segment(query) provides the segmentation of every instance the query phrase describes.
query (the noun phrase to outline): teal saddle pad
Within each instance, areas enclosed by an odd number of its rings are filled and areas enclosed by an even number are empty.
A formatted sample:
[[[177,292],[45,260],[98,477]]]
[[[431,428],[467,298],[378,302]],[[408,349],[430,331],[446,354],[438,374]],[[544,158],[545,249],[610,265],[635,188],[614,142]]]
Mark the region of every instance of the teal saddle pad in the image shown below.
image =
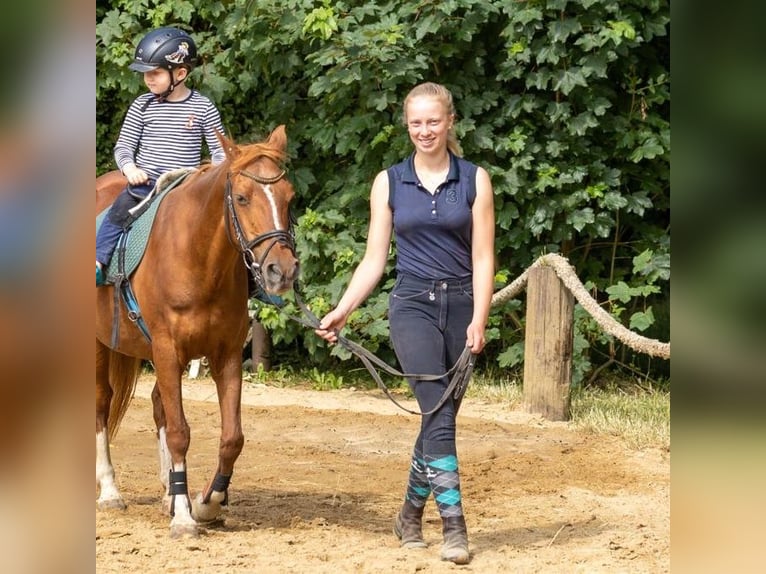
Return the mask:
[[[159,205],[169,192],[184,180],[194,170],[190,168],[170,172],[158,180],[155,196],[151,199],[147,208],[123,233],[127,233],[127,242],[124,263],[124,276],[129,278],[138,266],[144,254]],[[118,274],[119,257],[116,250],[106,271],[106,283],[112,283]],[[96,216],[96,233],[105,217],[111,205]]]

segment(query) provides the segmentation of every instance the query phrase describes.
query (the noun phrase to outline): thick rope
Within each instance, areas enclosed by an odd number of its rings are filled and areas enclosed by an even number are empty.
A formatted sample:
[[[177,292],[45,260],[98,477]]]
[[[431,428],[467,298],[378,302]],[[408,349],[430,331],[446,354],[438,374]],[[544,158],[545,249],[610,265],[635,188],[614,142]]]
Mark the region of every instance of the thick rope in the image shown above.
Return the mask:
[[[631,331],[617,321],[593,299],[578,278],[575,270],[564,256],[556,254],[547,254],[540,257],[514,281],[493,295],[491,303],[493,307],[499,305],[517,297],[525,287],[527,283],[529,270],[539,266],[551,267],[580,304],[604,331],[621,341],[634,350],[646,354],[666,359],[670,359],[670,343],[665,343],[645,337]]]

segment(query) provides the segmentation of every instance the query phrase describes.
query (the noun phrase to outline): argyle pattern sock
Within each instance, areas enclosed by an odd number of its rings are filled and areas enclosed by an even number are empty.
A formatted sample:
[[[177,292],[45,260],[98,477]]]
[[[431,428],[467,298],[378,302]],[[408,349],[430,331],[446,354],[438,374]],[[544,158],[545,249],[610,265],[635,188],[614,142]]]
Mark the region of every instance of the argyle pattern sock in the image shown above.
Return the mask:
[[[424,506],[431,492],[430,484],[426,472],[426,464],[422,452],[422,448],[416,445],[413,451],[410,470],[405,498],[414,506],[420,508]]]
[[[462,516],[463,514],[456,448],[454,441],[424,441],[424,456],[426,463],[426,472],[441,518]]]

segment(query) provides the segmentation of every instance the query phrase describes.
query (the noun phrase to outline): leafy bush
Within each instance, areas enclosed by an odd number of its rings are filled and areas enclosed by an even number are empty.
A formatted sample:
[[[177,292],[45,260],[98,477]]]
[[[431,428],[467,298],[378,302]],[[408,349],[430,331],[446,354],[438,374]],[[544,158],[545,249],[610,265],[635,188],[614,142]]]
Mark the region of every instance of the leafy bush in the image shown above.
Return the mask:
[[[512,3],[504,0],[388,1],[384,2],[284,0],[173,0],[118,0],[97,3],[97,173],[112,168],[111,149],[128,103],[143,90],[139,76],[126,70],[136,41],[151,27],[189,22],[205,64],[192,74],[193,82],[218,104],[228,129],[238,142],[263,138],[276,124],[287,124],[291,157],[290,176],[297,190],[298,244],[303,269],[302,284],[309,305],[320,315],[338,299],[365,247],[369,189],[376,172],[410,154],[411,148],[401,121],[401,101],[412,86],[427,79],[443,83],[453,91],[459,118],[455,126],[467,158],[487,168],[494,184],[497,221],[498,288],[516,277],[541,254],[556,251],[569,258],[579,275],[626,324],[650,333],[658,306],[666,310],[669,293],[669,147],[669,4],[660,0],[532,0]],[[491,319],[485,363],[512,366],[523,356],[523,300],[495,310]],[[377,292],[350,318],[349,333],[393,361],[386,323],[386,291],[393,277],[389,271]],[[335,360],[323,342],[270,309],[260,317],[293,359],[328,364]],[[576,368],[583,378],[598,362],[631,365],[615,343],[589,329],[586,318],[578,318]],[[670,328],[666,320],[655,337],[668,341]]]

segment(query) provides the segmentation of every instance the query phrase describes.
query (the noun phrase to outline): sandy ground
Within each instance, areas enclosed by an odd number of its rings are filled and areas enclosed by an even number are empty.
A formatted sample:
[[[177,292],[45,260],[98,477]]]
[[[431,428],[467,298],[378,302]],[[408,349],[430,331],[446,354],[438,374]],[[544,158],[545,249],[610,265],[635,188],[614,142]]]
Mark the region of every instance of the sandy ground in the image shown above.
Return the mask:
[[[246,444],[236,466],[230,490],[230,504],[221,523],[203,528],[199,538],[175,540],[169,537],[169,517],[164,514],[150,401],[151,379],[142,379],[111,450],[119,483],[128,508],[123,511],[96,511],[96,572],[313,573],[366,572],[442,572],[667,573],[670,566],[670,454],[653,450],[631,451],[615,438],[581,433],[565,423],[552,423],[519,411],[466,399],[459,418],[458,443],[463,493],[472,561],[462,567],[440,561],[441,524],[432,499],[427,506],[424,533],[429,549],[402,550],[390,529],[402,500],[418,418],[400,411],[378,391],[309,391],[245,384],[243,418]],[[187,461],[190,490],[195,495],[213,475],[216,465],[219,419],[214,387],[208,379],[185,382],[185,408],[193,437]]]

